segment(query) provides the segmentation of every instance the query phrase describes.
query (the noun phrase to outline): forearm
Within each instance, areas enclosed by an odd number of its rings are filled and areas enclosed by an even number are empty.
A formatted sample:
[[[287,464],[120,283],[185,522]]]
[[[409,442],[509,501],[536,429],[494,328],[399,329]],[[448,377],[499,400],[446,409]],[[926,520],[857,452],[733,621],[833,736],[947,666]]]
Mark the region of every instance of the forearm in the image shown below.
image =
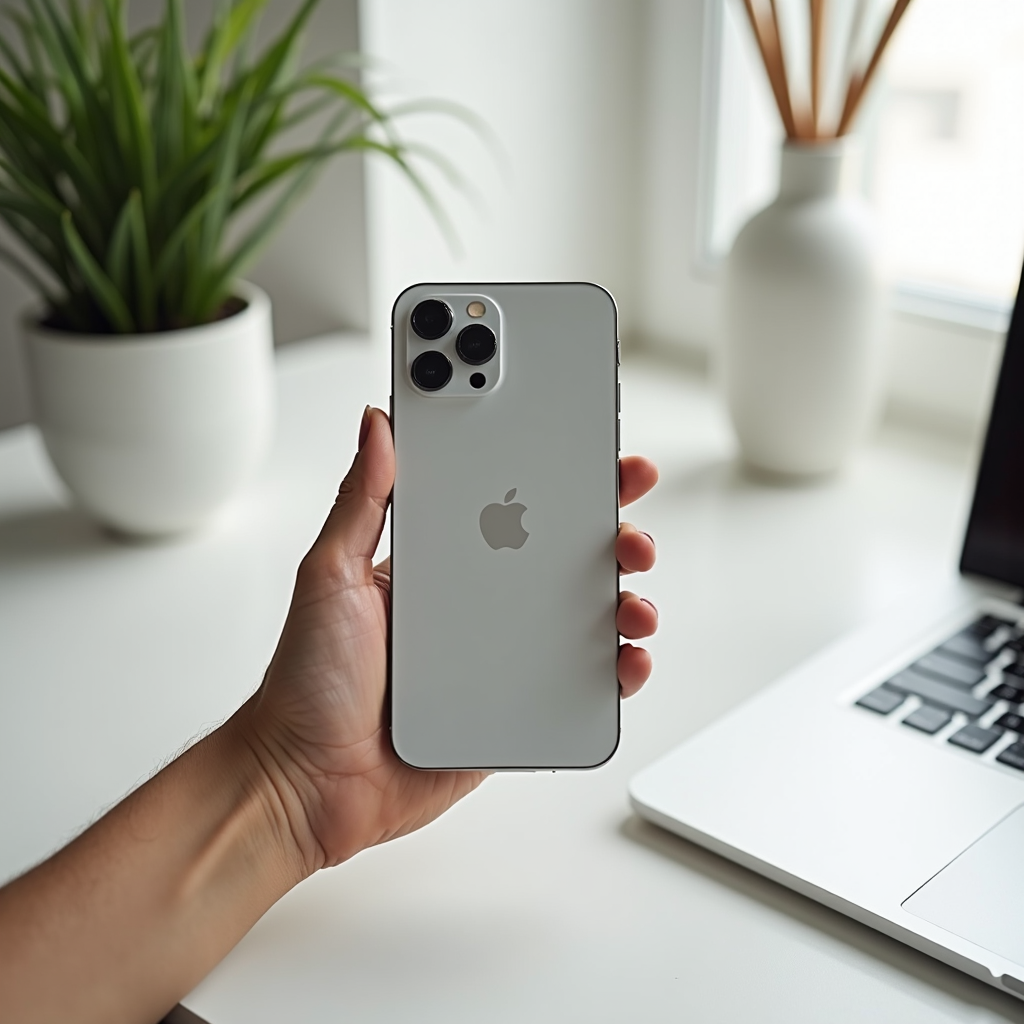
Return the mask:
[[[0,890],[0,1004],[5,1022],[73,1020],[78,1024],[146,1024],[155,1020],[204,977],[276,900],[310,871],[293,834],[289,810],[245,739],[245,710],[180,757],[55,856]]]

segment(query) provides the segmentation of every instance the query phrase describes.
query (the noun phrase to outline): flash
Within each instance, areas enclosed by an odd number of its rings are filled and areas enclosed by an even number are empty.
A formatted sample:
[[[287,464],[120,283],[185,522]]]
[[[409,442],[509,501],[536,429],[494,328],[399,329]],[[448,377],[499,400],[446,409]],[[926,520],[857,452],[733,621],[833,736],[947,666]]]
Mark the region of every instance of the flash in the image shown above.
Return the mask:
[[[468,315],[473,318],[478,318],[484,315],[486,308],[483,302],[477,301],[468,303],[467,310]]]

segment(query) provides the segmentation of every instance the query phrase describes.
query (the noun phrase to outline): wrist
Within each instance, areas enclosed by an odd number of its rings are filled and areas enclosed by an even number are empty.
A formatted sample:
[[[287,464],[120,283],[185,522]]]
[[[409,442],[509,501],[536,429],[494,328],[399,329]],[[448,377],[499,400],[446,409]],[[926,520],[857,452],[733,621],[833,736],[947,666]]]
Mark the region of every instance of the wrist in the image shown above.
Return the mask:
[[[294,878],[295,884],[325,866],[326,858],[311,825],[298,768],[262,722],[253,697],[237,711],[225,726],[238,749],[238,763],[261,808],[268,831]]]

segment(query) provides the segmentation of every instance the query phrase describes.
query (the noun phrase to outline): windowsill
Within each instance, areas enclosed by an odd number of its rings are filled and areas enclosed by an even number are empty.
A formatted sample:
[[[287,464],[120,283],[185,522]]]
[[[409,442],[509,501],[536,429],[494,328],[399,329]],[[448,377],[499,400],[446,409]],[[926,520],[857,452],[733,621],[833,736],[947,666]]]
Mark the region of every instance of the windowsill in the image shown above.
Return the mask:
[[[925,283],[901,282],[893,290],[892,307],[895,312],[937,322],[943,326],[955,328],[965,327],[984,332],[1004,336],[1008,328],[1013,307],[1011,302],[987,298],[968,292],[962,292]]]
[[[968,444],[977,444],[984,434],[1006,333],[998,329],[966,324],[904,310],[894,301],[889,316],[882,420],[933,435],[954,438]],[[687,336],[657,337],[641,334],[625,338],[632,351],[711,379],[714,375],[714,352],[718,332],[704,340]]]
[[[981,296],[907,281],[892,288],[889,305],[887,367],[884,394],[885,416],[929,430],[974,441],[984,432],[1012,307],[1010,303]],[[719,291],[723,260],[705,256],[693,259],[688,266],[686,302],[699,307],[701,316],[692,323],[663,320],[669,331],[654,337],[645,332],[633,340],[639,347],[702,370],[711,365],[720,329]]]

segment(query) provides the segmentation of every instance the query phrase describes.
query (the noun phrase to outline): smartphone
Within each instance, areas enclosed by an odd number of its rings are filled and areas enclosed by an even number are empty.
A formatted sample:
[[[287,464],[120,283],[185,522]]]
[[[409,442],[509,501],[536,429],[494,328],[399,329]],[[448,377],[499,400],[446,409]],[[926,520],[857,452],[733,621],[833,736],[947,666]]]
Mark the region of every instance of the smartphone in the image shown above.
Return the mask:
[[[619,737],[618,636],[615,623],[620,583],[614,547],[618,528],[618,346],[616,305],[607,290],[589,283],[506,283],[502,284],[417,284],[401,293],[392,312],[392,426],[397,457],[391,514],[390,733],[395,752],[407,765],[423,769],[541,770],[594,768],[613,756]]]

